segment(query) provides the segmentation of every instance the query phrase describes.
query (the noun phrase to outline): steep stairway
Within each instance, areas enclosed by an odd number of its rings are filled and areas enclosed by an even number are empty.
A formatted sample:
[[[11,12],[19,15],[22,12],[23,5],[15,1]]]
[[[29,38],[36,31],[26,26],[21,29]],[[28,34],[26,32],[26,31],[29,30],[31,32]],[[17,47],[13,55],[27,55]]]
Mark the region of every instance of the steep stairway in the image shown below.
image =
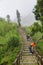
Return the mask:
[[[28,48],[28,44],[26,44],[25,43],[24,48],[22,55],[22,59],[20,61],[20,65],[37,65],[37,60],[35,56],[36,55],[34,55],[30,53]]]
[[[31,41],[27,41],[26,39],[26,35],[24,31],[20,29],[20,34],[22,38],[23,44],[22,57],[22,59],[20,61],[20,65],[39,65],[37,63],[37,59],[35,55],[30,53],[29,48],[28,49],[30,42],[31,44]]]

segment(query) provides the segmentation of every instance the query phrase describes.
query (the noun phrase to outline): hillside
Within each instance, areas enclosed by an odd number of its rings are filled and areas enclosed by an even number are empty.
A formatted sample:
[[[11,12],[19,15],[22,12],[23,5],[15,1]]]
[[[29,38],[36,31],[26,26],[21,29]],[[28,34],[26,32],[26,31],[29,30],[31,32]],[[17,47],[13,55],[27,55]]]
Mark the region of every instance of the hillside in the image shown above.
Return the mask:
[[[15,59],[17,55],[21,48],[20,49],[21,45],[20,42],[20,38],[19,34],[16,29],[17,28],[17,24],[15,23],[9,23],[5,21],[0,21],[0,64],[4,64],[6,61],[7,65],[12,65],[12,63]],[[7,59],[6,60],[6,58],[7,58]]]

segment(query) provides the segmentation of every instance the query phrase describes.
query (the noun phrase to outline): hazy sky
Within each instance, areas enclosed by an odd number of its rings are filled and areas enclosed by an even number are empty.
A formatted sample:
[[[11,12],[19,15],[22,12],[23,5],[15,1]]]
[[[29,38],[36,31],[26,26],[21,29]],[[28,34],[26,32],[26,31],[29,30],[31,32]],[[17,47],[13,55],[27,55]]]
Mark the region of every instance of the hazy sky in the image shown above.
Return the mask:
[[[24,17],[31,12],[32,12],[33,9],[35,4],[36,4],[36,0],[0,0],[0,16],[2,17],[6,17],[7,13],[8,14],[11,16],[11,20],[12,19],[16,18],[16,10],[18,9],[21,14],[21,16],[25,16]]]

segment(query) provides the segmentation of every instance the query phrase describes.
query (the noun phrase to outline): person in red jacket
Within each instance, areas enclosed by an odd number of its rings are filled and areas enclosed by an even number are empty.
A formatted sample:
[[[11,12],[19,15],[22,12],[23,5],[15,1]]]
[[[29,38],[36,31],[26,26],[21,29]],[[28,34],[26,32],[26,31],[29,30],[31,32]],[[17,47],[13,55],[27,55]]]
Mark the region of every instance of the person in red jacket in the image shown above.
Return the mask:
[[[33,42],[32,42],[29,47],[30,51],[30,53],[32,53],[33,55],[34,51],[34,47],[37,45]]]

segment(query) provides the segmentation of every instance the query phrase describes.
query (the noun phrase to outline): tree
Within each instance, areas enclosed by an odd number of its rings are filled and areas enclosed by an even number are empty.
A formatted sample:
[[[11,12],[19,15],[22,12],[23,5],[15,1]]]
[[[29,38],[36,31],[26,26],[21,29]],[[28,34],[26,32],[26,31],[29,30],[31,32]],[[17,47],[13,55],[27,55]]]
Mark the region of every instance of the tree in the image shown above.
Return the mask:
[[[10,22],[10,15],[5,16],[7,17],[7,21]]]
[[[38,22],[34,22],[34,28],[35,32],[41,31],[41,26]]]
[[[37,4],[34,9],[33,12],[35,15],[36,20],[40,20],[42,25],[42,32],[43,30],[43,0],[37,0]]]
[[[41,31],[41,27],[39,23],[38,22],[34,22],[33,27],[32,25],[31,36],[32,36],[39,31]]]
[[[21,26],[20,20],[21,22],[20,14],[18,10],[16,10],[17,18],[19,26]]]

